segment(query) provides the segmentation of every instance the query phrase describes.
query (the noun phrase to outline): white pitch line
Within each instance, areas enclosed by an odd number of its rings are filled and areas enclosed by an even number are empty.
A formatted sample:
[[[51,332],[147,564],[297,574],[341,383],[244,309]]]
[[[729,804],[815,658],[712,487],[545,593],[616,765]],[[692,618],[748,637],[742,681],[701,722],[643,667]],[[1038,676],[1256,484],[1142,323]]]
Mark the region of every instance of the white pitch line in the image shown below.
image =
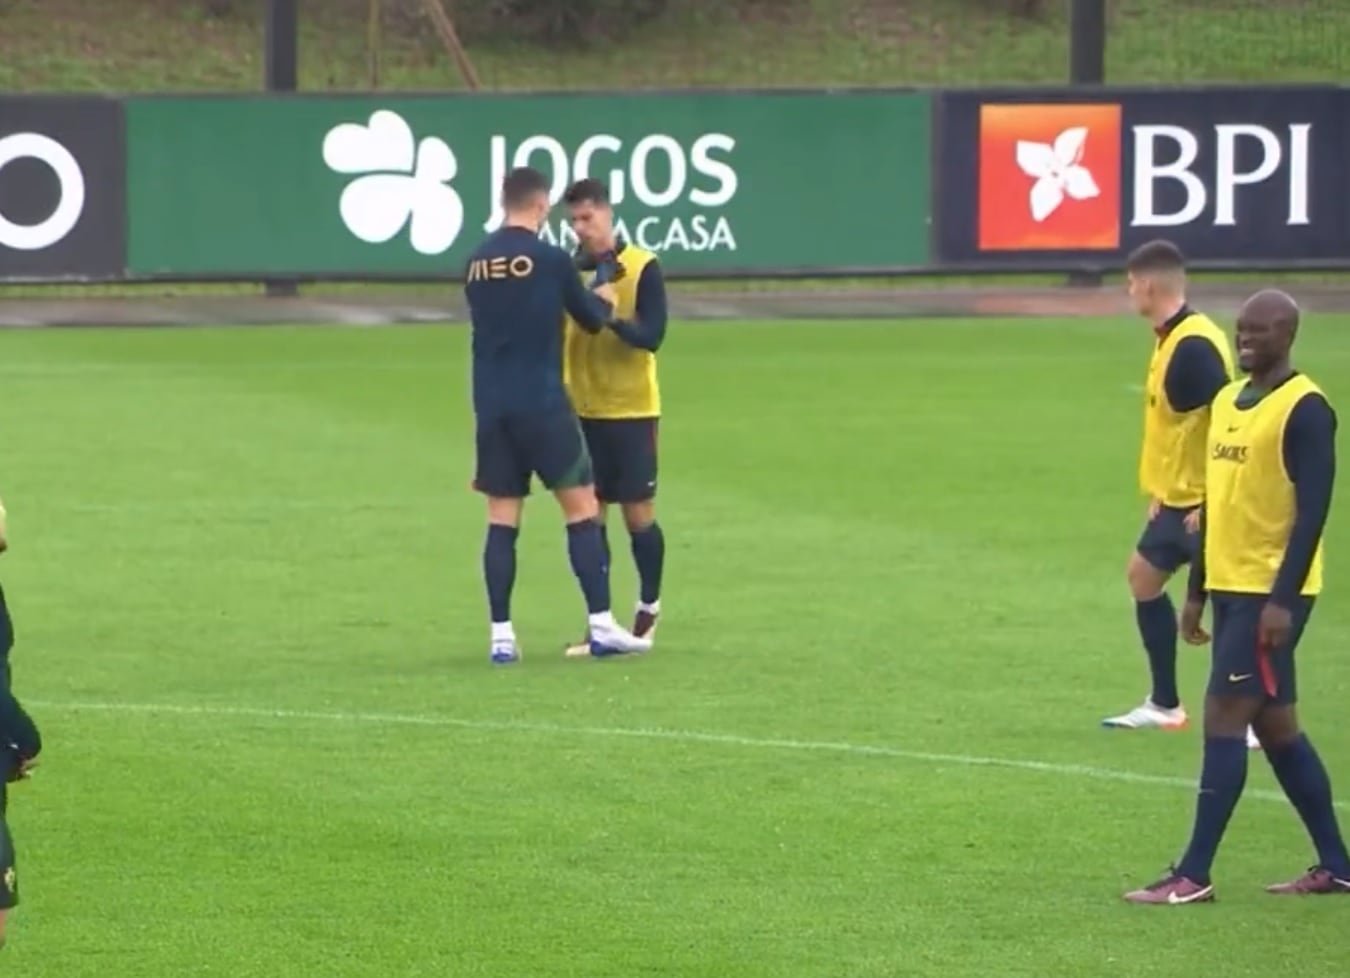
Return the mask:
[[[734,734],[659,728],[599,727],[516,721],[493,721],[429,715],[318,711],[199,705],[42,701],[30,700],[32,706],[50,710],[206,717],[230,717],[331,723],[427,727],[661,741],[704,744],[753,749],[875,757],[972,767],[989,767],[1083,778],[1196,790],[1194,779],[1148,774],[1092,766],[1027,759],[950,754],[857,743],[743,736]],[[1243,797],[1288,805],[1283,793],[1261,789],[1247,789]],[[1350,811],[1350,803],[1336,802],[1337,809]]]

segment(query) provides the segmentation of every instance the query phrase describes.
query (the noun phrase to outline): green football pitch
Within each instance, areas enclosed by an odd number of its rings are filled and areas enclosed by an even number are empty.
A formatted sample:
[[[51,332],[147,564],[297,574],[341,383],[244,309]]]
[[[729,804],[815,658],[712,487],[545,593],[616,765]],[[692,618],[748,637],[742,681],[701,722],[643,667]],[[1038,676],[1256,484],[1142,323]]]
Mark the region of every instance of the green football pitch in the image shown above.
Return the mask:
[[[489,667],[480,572],[482,505],[472,494],[466,331],[458,328],[36,331],[0,334],[0,491],[9,507],[13,550],[0,564],[18,630],[14,679],[48,739],[40,771],[10,791],[23,897],[0,968],[26,978],[371,978],[891,978],[1168,978],[1213,961],[1228,978],[1343,973],[1347,901],[1266,897],[1261,885],[1299,874],[1314,857],[1259,755],[1215,872],[1220,903],[1182,911],[1124,906],[1119,893],[1165,871],[1189,832],[1200,735],[1104,732],[1099,718],[1135,705],[1147,689],[1122,570],[1144,515],[1134,476],[1148,330],[1134,320],[675,325],[661,359],[665,400],[660,508],[669,543],[665,614],[657,650],[640,660],[574,663],[559,654],[585,622],[553,502],[534,499],[523,535],[515,615],[526,661],[508,670]],[[1350,523],[1340,502],[1329,533],[1329,589],[1301,651],[1304,716],[1350,811],[1350,577]],[[1333,398],[1350,399],[1350,318],[1308,316],[1298,355]],[[1206,654],[1182,648],[1183,691],[1198,712]],[[626,613],[635,597],[631,560],[616,545],[615,606]]]

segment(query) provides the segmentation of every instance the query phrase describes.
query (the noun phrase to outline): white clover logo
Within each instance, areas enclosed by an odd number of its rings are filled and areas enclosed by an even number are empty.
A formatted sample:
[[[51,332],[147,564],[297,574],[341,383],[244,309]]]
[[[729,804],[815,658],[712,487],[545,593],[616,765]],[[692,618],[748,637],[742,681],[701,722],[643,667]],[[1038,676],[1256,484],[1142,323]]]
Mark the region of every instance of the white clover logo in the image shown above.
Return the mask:
[[[411,127],[397,112],[379,110],[370,115],[369,124],[343,123],[328,131],[322,149],[325,164],[336,173],[360,175],[344,189],[338,206],[344,224],[358,239],[375,245],[390,241],[411,221],[410,242],[418,254],[437,255],[447,251],[458,237],[464,223],[464,206],[460,197],[450,184],[457,174],[457,161],[447,142],[435,137],[425,138],[415,145]]]
[[[1038,223],[1044,221],[1060,207],[1066,196],[1074,200],[1086,200],[1099,196],[1100,190],[1089,170],[1081,164],[1088,133],[1087,127],[1074,127],[1061,132],[1051,144],[1020,140],[1016,143],[1016,161],[1021,170],[1036,180],[1030,192],[1030,207],[1033,218]]]

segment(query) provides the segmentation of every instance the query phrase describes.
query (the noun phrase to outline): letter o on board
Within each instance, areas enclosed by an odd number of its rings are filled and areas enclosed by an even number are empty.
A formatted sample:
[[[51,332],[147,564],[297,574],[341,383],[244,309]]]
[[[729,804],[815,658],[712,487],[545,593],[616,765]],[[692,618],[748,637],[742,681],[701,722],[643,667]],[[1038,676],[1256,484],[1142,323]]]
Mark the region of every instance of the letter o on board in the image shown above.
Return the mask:
[[[10,221],[0,214],[0,246],[17,250],[34,251],[48,247],[62,240],[76,225],[84,209],[86,189],[83,173],[76,159],[63,145],[47,136],[30,132],[13,134],[0,139],[0,171],[9,163],[22,159],[35,159],[47,165],[57,177],[61,189],[58,203],[51,215],[35,225],[20,225]]]

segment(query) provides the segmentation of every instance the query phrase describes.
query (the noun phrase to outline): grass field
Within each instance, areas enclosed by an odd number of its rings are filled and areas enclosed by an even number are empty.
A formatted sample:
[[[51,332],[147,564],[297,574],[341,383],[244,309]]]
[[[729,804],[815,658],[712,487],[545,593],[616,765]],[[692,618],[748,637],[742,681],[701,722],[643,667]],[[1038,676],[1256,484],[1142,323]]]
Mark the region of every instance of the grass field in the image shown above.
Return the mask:
[[[1143,510],[1132,486],[1146,333],[1136,322],[1021,321],[676,326],[662,360],[666,396],[661,507],[671,551],[660,647],[642,660],[576,664],[558,653],[583,620],[552,504],[537,500],[523,539],[516,614],[527,661],[506,671],[489,667],[479,571],[481,506],[470,494],[465,332],[446,328],[12,332],[0,334],[5,436],[1,484],[15,548],[0,564],[19,632],[14,678],[48,738],[41,771],[10,793],[24,895],[2,968],[25,978],[580,976],[587,978],[987,978],[1163,978],[1217,957],[1227,978],[1338,974],[1345,903],[1270,899],[1259,886],[1299,872],[1313,857],[1259,758],[1217,869],[1221,903],[1181,913],[1123,906],[1118,893],[1163,871],[1188,833],[1199,736],[1105,733],[1097,721],[1143,696],[1145,670],[1121,573]],[[1350,605],[1342,572],[1350,533],[1340,505],[1329,536],[1330,589],[1302,651],[1305,717],[1348,799],[1350,728],[1338,723],[1350,686]],[[1336,398],[1350,388],[1350,318],[1320,317],[1306,325],[1300,359]],[[1183,687],[1197,708],[1205,656],[1183,651]],[[618,560],[615,597],[626,608],[634,589],[628,559]]]

